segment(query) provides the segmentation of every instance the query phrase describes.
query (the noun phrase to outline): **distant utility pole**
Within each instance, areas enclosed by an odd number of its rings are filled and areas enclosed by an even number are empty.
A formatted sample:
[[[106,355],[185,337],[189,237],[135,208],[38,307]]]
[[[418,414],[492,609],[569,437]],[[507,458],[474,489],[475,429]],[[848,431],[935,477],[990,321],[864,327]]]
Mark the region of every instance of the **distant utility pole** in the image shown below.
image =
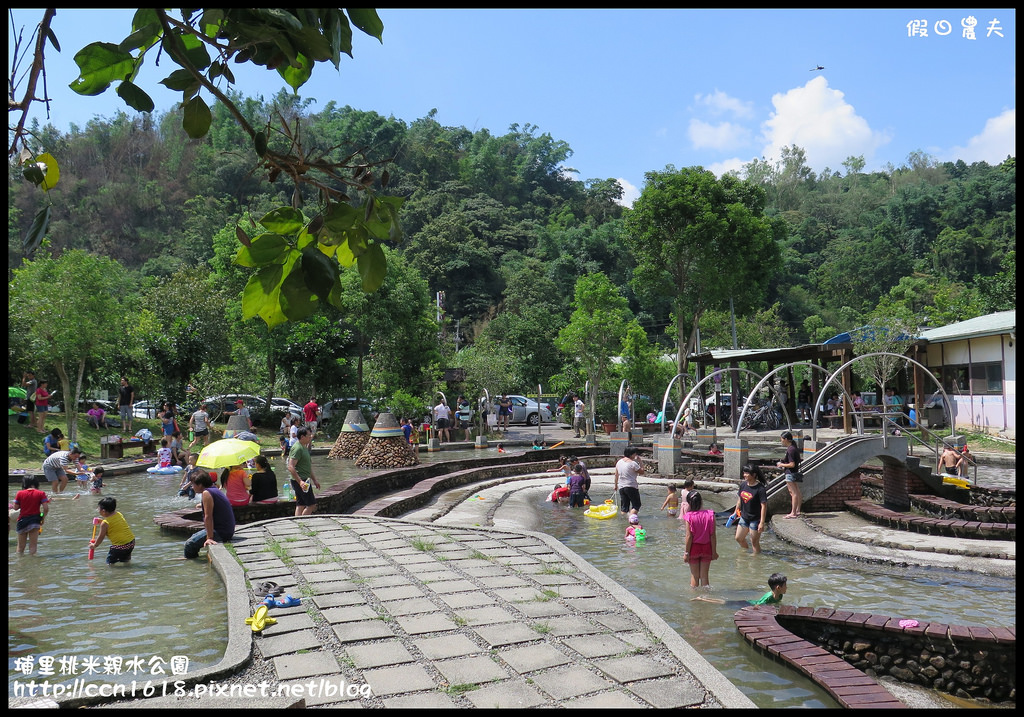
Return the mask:
[[[455,343],[455,352],[457,353],[459,349],[460,345],[460,330],[461,318],[457,319],[454,339]]]

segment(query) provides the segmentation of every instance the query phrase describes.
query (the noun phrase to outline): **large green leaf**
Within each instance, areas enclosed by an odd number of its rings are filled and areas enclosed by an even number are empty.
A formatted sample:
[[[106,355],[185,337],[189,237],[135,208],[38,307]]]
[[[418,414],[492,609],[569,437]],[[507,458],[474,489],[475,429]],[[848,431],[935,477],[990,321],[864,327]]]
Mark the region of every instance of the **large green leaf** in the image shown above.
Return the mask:
[[[297,66],[290,64],[283,65],[277,68],[279,74],[294,91],[297,91],[302,85],[306,83],[311,76],[314,64],[308,57],[301,53],[296,56]]]
[[[75,54],[74,59],[80,70],[80,76],[68,86],[78,94],[88,96],[98,95],[106,90],[113,81],[122,80],[130,75],[134,68],[134,58],[128,53],[121,50],[117,45],[111,43],[93,42]]]
[[[283,235],[293,235],[299,232],[305,224],[305,217],[300,211],[291,207],[279,207],[263,216],[258,222],[269,231]]]
[[[184,104],[183,121],[183,127],[188,135],[193,139],[197,139],[206,135],[212,123],[212,115],[209,108],[201,97],[196,96]]]
[[[376,291],[383,283],[387,269],[387,259],[380,245],[375,243],[370,245],[366,251],[358,257],[358,269],[362,279],[362,288],[364,292],[370,293]]]
[[[60,178],[60,173],[59,166],[56,159],[50,153],[44,153],[35,158],[36,164],[44,164],[46,168],[42,182],[37,183],[43,190],[48,191],[54,187],[58,182]]]
[[[290,248],[286,238],[278,234],[270,233],[264,233],[252,240],[249,246],[242,246],[235,258],[234,263],[241,266],[254,267],[262,267],[272,263],[284,263],[283,255]]]
[[[375,9],[355,9],[345,8],[353,24],[365,33],[372,36],[382,42],[382,35],[384,27]]]
[[[47,232],[51,214],[51,206],[48,204],[37,213],[28,231],[23,239],[23,250],[27,257],[31,257],[38,248]]]
[[[339,276],[339,266],[337,261],[327,256],[319,249],[317,244],[313,243],[302,250],[302,264],[306,282],[309,290],[320,298],[326,298],[337,283]]]
[[[200,90],[200,83],[190,72],[184,69],[178,69],[170,73],[167,77],[159,82],[171,90],[184,92],[186,97],[190,97]]]
[[[317,301],[312,295],[306,281],[304,261],[300,260],[295,263],[282,283],[280,293],[280,308],[287,320],[294,321],[303,319],[311,315],[316,308]]]
[[[117,94],[132,108],[140,112],[152,112],[155,106],[153,101],[146,92],[142,90],[136,85],[128,81],[123,81],[118,85]]]

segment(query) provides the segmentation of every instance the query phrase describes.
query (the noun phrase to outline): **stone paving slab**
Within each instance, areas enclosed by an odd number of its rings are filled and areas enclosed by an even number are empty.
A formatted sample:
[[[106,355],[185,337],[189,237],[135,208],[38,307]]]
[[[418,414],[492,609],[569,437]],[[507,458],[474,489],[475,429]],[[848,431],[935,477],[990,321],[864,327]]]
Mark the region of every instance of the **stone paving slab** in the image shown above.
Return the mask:
[[[434,666],[451,685],[478,684],[509,678],[508,673],[489,656],[468,656],[451,659],[435,661]]]
[[[324,652],[315,652],[313,653],[280,656],[273,659],[274,668],[279,678],[283,680],[301,678],[340,673],[338,662],[333,654]]]
[[[524,674],[547,668],[559,666],[571,662],[571,658],[561,652],[553,646],[545,642],[542,643],[510,648],[499,653],[500,658],[508,663],[517,673]]]
[[[486,686],[465,695],[476,707],[486,709],[519,709],[542,706],[548,701],[535,689],[522,680],[510,680],[500,683]]]
[[[415,662],[415,659],[405,647],[403,643],[397,639],[392,641],[377,642],[367,645],[358,645],[346,647],[346,652],[351,659],[355,667],[360,669]]]
[[[557,700],[562,701],[610,688],[615,687],[614,683],[584,668],[577,666],[546,671],[531,678],[537,687]]]
[[[461,634],[438,637],[419,639],[414,641],[414,645],[427,659],[434,660],[471,655],[482,651],[480,647],[466,636]]]
[[[320,641],[310,629],[299,632],[283,634],[278,636],[267,636],[265,630],[263,637],[256,643],[263,658],[270,658],[291,653],[297,653],[302,650],[310,650],[321,647]]]

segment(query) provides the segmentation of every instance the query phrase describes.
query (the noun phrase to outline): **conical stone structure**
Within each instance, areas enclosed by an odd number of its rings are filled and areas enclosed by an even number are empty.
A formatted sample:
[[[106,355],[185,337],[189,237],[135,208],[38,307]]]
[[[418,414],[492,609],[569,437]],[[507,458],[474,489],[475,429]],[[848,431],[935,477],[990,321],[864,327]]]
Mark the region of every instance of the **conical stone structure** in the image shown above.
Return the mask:
[[[370,438],[370,431],[360,410],[354,409],[347,412],[342,428],[328,456],[329,459],[350,459],[358,457],[366,446]]]
[[[243,416],[235,415],[230,415],[228,419],[226,428],[224,432],[223,438],[231,438],[236,437],[239,432],[246,431],[250,431],[247,419]]]
[[[393,468],[404,467],[418,464],[418,457],[406,440],[403,432],[395,416],[391,413],[381,413],[378,417],[367,444],[355,462],[356,466],[374,468]]]

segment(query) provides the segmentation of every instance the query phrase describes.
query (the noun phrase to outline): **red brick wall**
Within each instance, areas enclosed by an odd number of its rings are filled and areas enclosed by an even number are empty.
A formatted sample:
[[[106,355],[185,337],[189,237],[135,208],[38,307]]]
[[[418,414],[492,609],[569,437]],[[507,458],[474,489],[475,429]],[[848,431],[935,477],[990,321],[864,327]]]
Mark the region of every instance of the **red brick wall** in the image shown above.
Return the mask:
[[[891,464],[886,462],[883,467],[883,505],[891,510],[906,511],[910,509],[910,503],[908,485],[908,471],[904,465]]]
[[[842,510],[846,510],[844,504],[846,500],[858,500],[862,497],[860,472],[859,468],[845,477],[804,504],[804,509],[811,512],[818,512]]]

